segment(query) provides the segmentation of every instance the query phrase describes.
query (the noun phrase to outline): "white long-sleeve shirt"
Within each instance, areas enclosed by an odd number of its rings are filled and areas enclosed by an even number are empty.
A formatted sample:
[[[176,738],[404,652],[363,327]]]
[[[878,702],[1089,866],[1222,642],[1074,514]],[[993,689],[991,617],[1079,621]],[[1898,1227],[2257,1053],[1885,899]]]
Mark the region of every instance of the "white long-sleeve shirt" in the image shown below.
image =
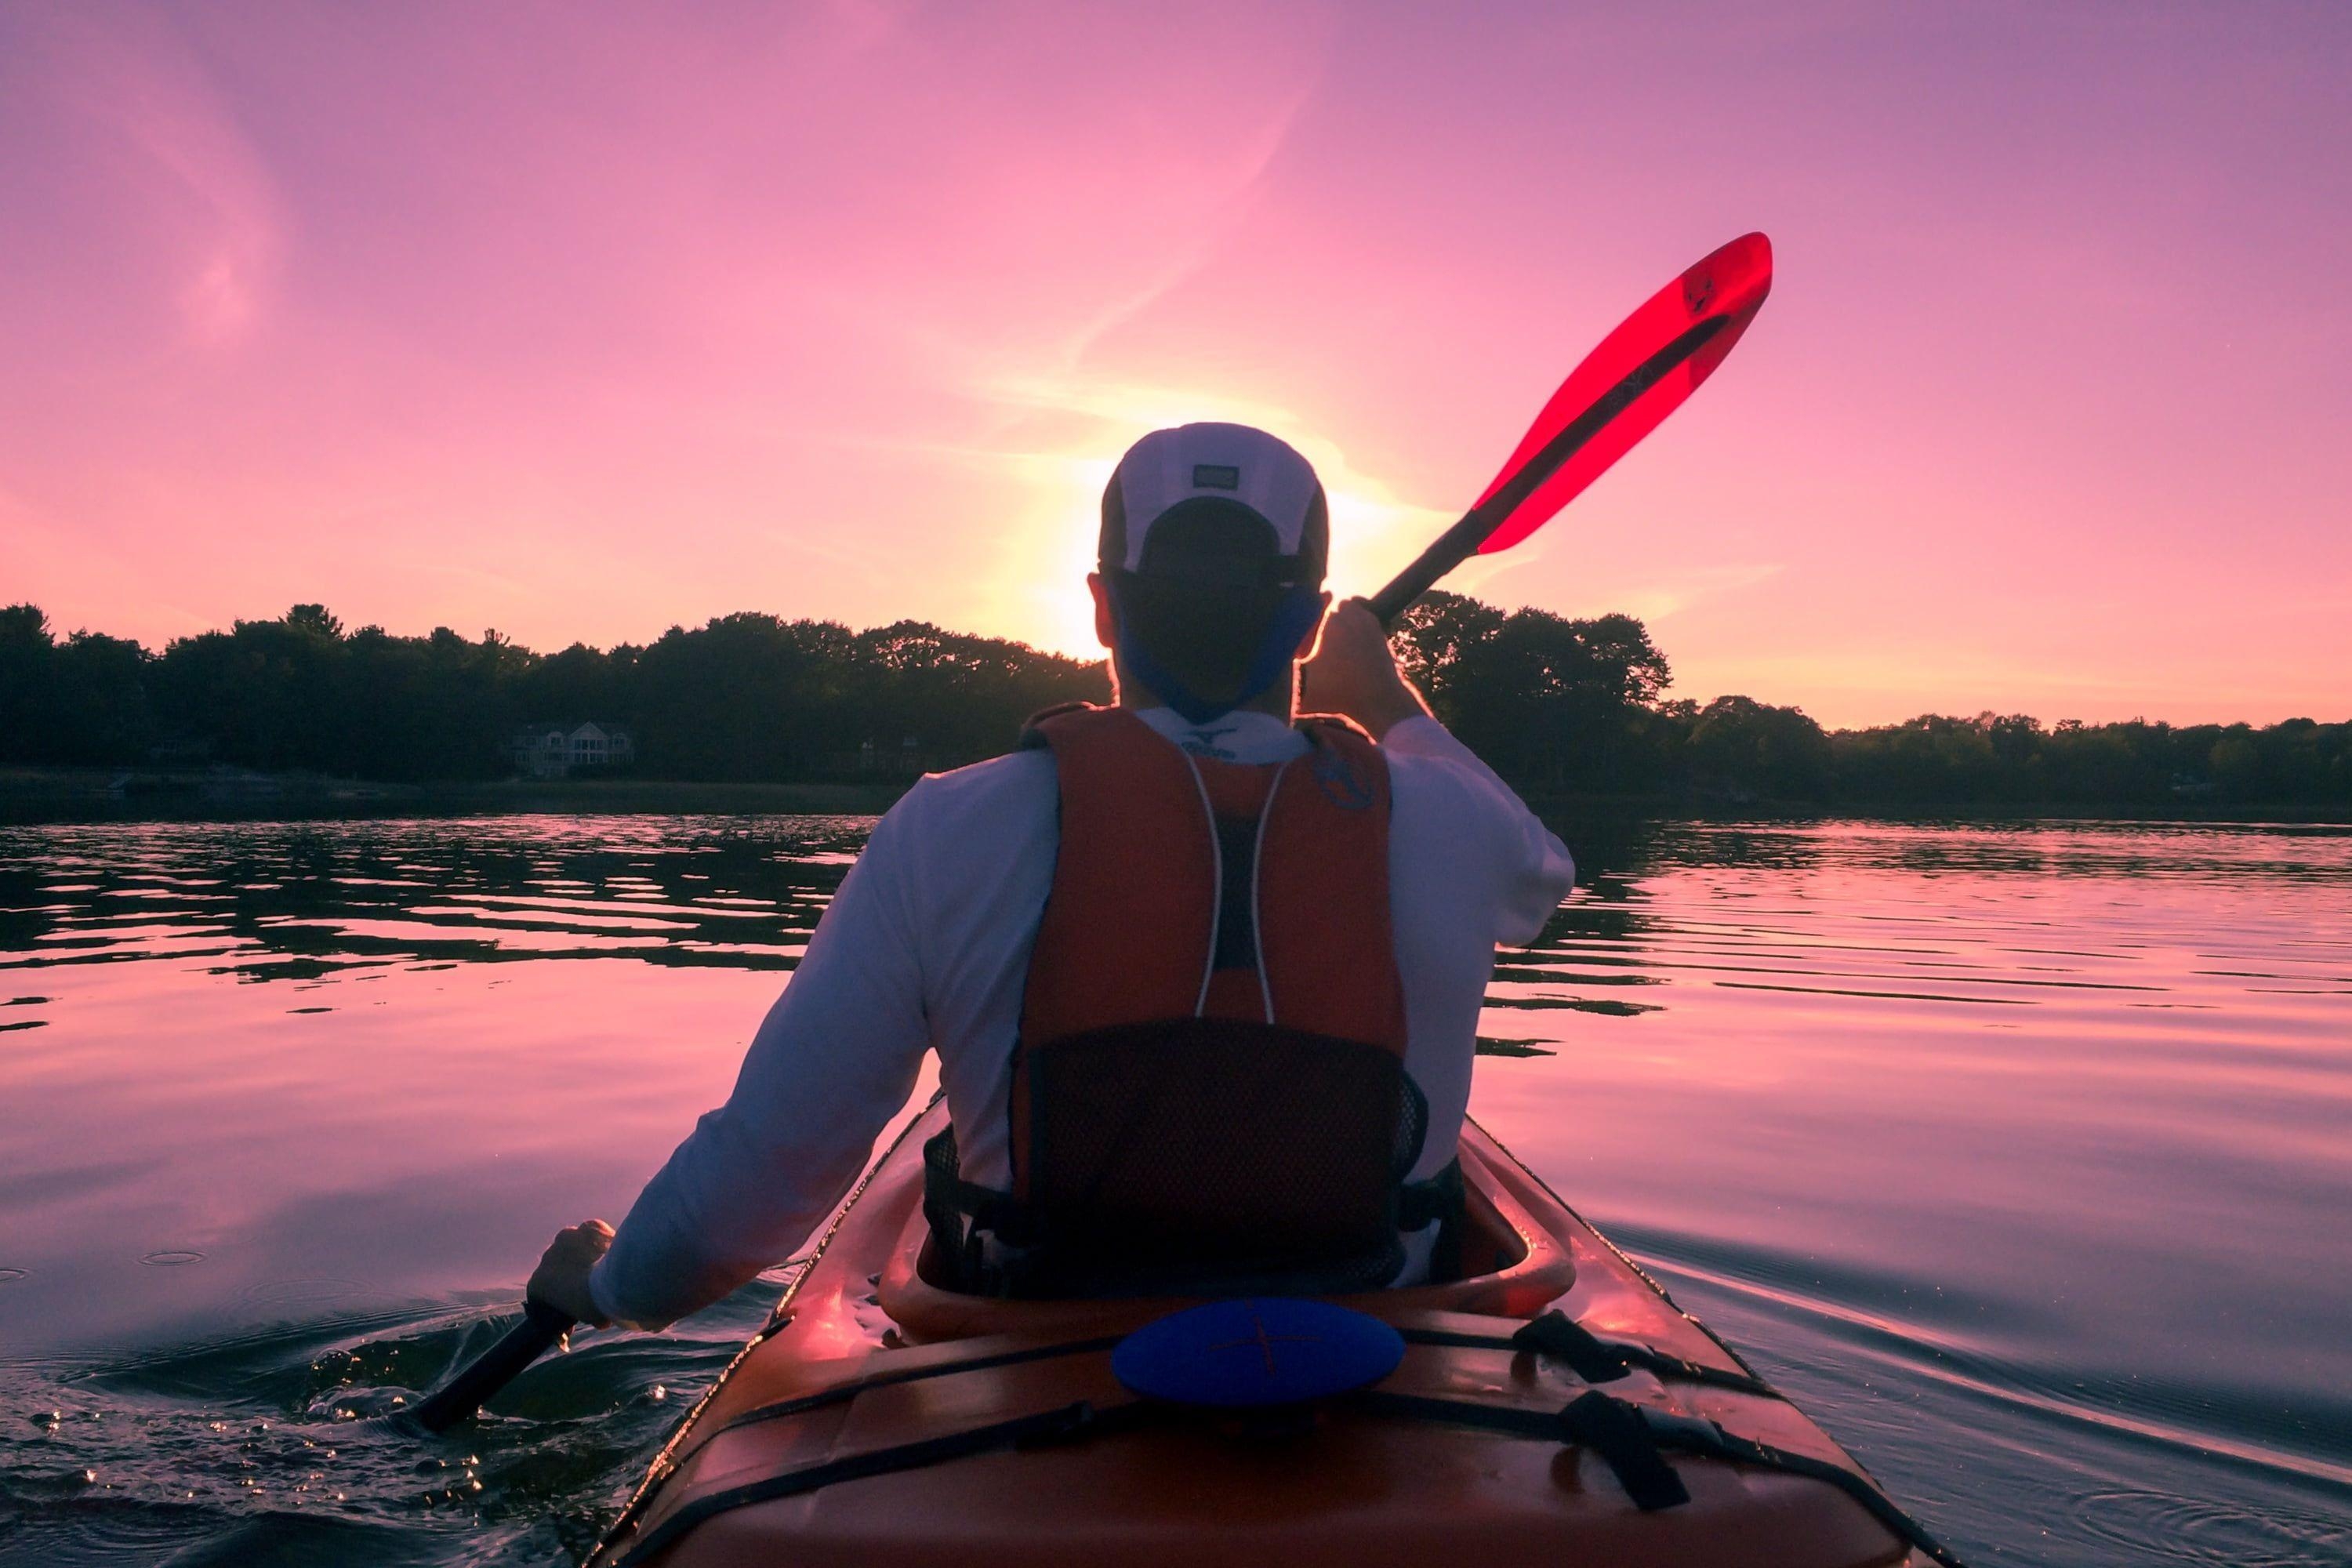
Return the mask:
[[[880,821],[814,931],[802,962],[755,1037],[727,1103],[706,1115],[640,1194],[590,1281],[598,1308],[618,1323],[659,1327],[713,1301],[793,1252],[849,1190],[884,1125],[909,1099],[926,1048],[935,1050],[966,1179],[1000,1188],[1010,1184],[1008,1096],[1026,970],[1053,876],[1057,843],[1057,783],[1050,752],[1028,750],[919,781]],[[1414,1180],[1433,1175],[1454,1158],[1469,1094],[1476,1026],[1496,946],[1531,942],[1573,883],[1570,854],[1502,782],[1433,718],[1397,723],[1381,742],[1391,776],[1391,872],[1392,926],[1407,1022],[1406,1069],[1427,1100],[1430,1124]],[[1200,727],[1158,707],[1138,716],[1176,745],[1246,763],[1273,763],[1302,753],[1307,740],[1275,715],[1243,710]]]

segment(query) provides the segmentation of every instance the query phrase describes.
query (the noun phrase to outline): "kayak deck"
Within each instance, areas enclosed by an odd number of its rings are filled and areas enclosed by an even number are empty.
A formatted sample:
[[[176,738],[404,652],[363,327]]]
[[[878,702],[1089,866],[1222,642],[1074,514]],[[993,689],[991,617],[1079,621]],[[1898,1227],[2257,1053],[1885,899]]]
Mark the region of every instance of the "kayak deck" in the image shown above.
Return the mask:
[[[1458,1280],[1340,1299],[1395,1326],[1407,1340],[1403,1363],[1370,1392],[1285,1416],[1222,1419],[1138,1400],[1112,1377],[1109,1354],[1118,1337],[1186,1303],[1159,1300],[1005,1301],[948,1292],[923,1278],[920,1142],[946,1124],[937,1101],[894,1144],[833,1225],[772,1321],[686,1420],[592,1562],[598,1568],[707,1568],[790,1562],[799,1568],[1218,1563],[1424,1567],[1440,1552],[1476,1558],[1476,1568],[1583,1563],[1640,1568],[1888,1568],[1934,1561],[1907,1545],[1851,1458],[1473,1123],[1461,1141],[1474,1274]],[[1779,1466],[1676,1451],[1664,1481],[1612,1436],[1629,1409],[1675,1436],[1675,1417],[1699,1417],[1792,1465],[1830,1470],[1846,1488]],[[1632,1351],[1633,1367],[1592,1365],[1591,1338]],[[1662,1484],[1685,1501],[1637,1495]]]

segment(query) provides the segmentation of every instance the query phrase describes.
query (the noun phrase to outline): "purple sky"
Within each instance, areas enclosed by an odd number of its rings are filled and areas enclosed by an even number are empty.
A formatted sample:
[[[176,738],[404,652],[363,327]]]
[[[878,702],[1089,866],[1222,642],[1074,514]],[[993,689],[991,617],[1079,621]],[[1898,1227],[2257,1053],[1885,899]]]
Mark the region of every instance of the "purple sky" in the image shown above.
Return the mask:
[[[1763,227],[1780,258],[1775,297],[1732,361],[1686,408],[1526,547],[1482,563],[1456,584],[1504,605],[1644,615],[1691,698],[1739,690],[1843,724],[1990,707],[2053,718],[2352,718],[2352,7],[2332,5],[1149,7],[0,3],[0,599],[35,599],[59,623],[161,640],[308,600],[401,631],[493,626],[536,647],[633,639],[741,607],[870,624],[909,616],[1079,650],[1096,494],[1118,451],[1152,425],[1208,416],[1262,422],[1306,449],[1335,493],[1335,586],[1369,591],[1475,496],[1562,374],[1624,312],[1717,243]]]

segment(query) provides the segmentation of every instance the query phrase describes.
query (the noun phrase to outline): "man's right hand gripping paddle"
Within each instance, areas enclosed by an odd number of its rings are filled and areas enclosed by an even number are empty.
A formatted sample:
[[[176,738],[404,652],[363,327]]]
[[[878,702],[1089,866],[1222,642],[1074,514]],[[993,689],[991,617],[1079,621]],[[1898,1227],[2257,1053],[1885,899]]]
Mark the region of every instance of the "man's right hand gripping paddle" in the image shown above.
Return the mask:
[[[1725,245],[1685,271],[1632,314],[1580,363],[1549,400],[1496,478],[1466,514],[1368,603],[1381,623],[1390,626],[1435,582],[1471,555],[1506,550],[1533,533],[1685,401],[1724,359],[1761,307],[1772,282],[1771,247],[1762,233],[1752,233]]]

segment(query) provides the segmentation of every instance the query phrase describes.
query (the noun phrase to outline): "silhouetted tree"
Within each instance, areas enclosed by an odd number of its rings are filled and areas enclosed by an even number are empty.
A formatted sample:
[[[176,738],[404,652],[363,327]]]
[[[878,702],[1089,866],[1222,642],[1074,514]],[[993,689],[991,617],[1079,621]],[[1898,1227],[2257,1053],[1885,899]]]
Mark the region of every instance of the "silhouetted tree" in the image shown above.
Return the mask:
[[[1505,612],[1470,597],[1443,590],[1432,590],[1408,608],[1391,639],[1402,670],[1434,701],[1449,687],[1465,654],[1498,633],[1507,618]]]
[[[1419,682],[1439,717],[1502,773],[1528,783],[1608,790],[1640,790],[1654,786],[1655,775],[1644,773],[1646,717],[1671,679],[1669,665],[1637,619],[1619,615],[1573,621],[1538,609],[1507,614],[1460,595],[1435,592],[1409,612],[1398,637],[1402,663]]]
[[[25,604],[0,608],[0,757],[23,763],[95,765],[142,755],[152,742],[152,724],[147,689],[152,658],[137,643],[81,630],[58,642],[52,637],[46,616],[35,605]]]
[[[1829,739],[1817,723],[1795,707],[1774,707],[1738,695],[1717,698],[1696,714],[1686,739],[1686,763],[1695,779],[1718,787],[1781,799],[1819,799],[1831,785],[1832,759]]]

